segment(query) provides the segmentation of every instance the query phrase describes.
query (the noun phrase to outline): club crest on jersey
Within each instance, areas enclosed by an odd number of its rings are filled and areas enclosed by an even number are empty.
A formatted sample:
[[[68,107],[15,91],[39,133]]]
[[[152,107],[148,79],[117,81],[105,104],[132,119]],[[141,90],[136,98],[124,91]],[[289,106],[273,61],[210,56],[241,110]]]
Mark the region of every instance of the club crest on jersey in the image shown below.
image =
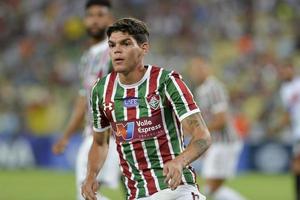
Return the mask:
[[[138,100],[135,96],[134,98],[126,98],[123,102],[123,106],[129,108],[133,107],[137,107],[139,104]]]
[[[147,100],[152,110],[153,109],[155,110],[159,107],[160,97],[158,94],[153,94],[155,95],[151,95],[147,97]]]
[[[132,139],[134,134],[134,129],[135,123],[133,122],[128,122],[128,123],[124,125],[124,124],[120,123],[122,124],[116,124],[116,136],[121,137],[125,140],[127,141]]]
[[[113,103],[111,102],[107,103],[103,103],[103,110],[105,111],[109,111],[113,110]]]

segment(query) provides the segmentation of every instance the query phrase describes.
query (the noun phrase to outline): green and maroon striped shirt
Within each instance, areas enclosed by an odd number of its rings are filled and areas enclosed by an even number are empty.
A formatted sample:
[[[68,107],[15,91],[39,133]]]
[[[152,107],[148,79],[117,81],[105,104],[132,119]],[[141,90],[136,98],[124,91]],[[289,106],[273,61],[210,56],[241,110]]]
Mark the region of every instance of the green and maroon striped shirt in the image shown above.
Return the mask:
[[[125,184],[127,188],[128,199],[135,199],[149,196],[168,187],[164,182],[163,169],[165,163],[173,159],[181,153],[184,149],[182,128],[180,123],[183,119],[192,114],[200,111],[194,100],[190,91],[183,81],[181,76],[177,73],[173,71],[168,71],[162,68],[148,65],[147,70],[143,78],[138,82],[132,85],[124,85],[119,81],[118,74],[113,72],[98,81],[93,88],[91,101],[94,124],[94,130],[97,132],[102,132],[107,129],[111,128],[116,140],[120,161],[120,166],[125,178]],[[191,167],[186,167],[183,171],[182,184],[189,184],[196,185],[195,175]]]

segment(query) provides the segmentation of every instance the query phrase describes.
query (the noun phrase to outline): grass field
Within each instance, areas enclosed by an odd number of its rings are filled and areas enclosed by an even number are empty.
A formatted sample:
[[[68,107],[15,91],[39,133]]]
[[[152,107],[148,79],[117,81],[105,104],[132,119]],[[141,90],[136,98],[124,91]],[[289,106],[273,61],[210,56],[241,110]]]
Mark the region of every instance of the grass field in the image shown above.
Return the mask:
[[[75,190],[74,186],[75,178],[72,172],[63,172],[40,170],[9,171],[8,171],[1,170],[0,173],[0,200],[75,200]],[[235,179],[226,183],[233,187],[248,198],[248,200],[294,200],[293,191],[293,180],[291,175],[265,175],[254,173],[250,173],[248,174],[240,175]],[[121,189],[115,190],[110,190],[106,188],[101,188],[104,194],[114,200],[123,200]],[[201,181],[199,182],[201,189]]]

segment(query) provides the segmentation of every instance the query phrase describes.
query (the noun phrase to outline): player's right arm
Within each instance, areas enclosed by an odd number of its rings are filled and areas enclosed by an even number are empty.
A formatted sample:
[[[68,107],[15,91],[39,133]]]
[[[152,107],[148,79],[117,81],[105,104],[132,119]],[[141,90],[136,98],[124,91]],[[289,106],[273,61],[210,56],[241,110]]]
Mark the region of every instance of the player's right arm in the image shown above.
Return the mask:
[[[109,129],[103,132],[95,132],[94,130],[93,137],[93,142],[91,148],[89,152],[88,160],[87,173],[85,181],[83,185],[82,186],[82,195],[85,199],[96,200],[97,200],[96,195],[98,188],[98,182],[96,178],[103,165],[107,155],[109,146],[109,137],[110,131]]]
[[[93,200],[97,200],[96,196],[96,192],[98,188],[98,184],[96,178],[98,174],[102,167],[107,155],[108,150],[110,129],[110,125],[109,121],[104,113],[103,102],[103,97],[104,84],[101,84],[99,79],[93,88],[91,99],[91,104],[93,120],[93,131],[94,129],[93,138],[93,142],[89,153],[88,160],[87,173],[85,181],[82,187],[82,196],[86,199]]]
[[[65,149],[68,144],[70,139],[76,132],[81,126],[84,120],[84,118],[86,110],[86,104],[87,104],[85,96],[81,95],[78,95],[76,102],[74,106],[73,111],[70,118],[67,126],[63,134],[53,146],[52,149],[53,153],[58,154],[59,154],[63,153]]]

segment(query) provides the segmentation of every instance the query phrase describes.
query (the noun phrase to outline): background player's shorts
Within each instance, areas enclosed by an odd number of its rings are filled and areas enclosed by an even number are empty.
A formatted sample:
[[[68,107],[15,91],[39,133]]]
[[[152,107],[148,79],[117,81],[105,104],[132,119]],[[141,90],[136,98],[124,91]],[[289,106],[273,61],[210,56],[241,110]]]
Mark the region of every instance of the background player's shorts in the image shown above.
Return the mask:
[[[98,181],[107,186],[113,188],[117,188],[120,180],[120,175],[119,160],[116,148],[116,144],[114,138],[110,137],[109,151],[108,152],[107,158],[97,178]],[[93,140],[93,135],[88,135],[90,136],[85,136],[85,137],[80,147],[77,158],[76,165],[76,179],[77,187],[79,187],[80,188],[86,176],[88,159],[88,154],[92,144]]]
[[[207,198],[203,195],[202,195],[196,187],[192,185],[179,185],[176,190],[172,191],[171,189],[166,189],[159,191],[156,193],[148,197],[137,199],[140,200],[204,200]]]
[[[203,158],[202,175],[205,178],[229,178],[235,175],[237,165],[242,147],[242,143],[240,142],[236,142],[232,143],[213,143],[209,148]]]

